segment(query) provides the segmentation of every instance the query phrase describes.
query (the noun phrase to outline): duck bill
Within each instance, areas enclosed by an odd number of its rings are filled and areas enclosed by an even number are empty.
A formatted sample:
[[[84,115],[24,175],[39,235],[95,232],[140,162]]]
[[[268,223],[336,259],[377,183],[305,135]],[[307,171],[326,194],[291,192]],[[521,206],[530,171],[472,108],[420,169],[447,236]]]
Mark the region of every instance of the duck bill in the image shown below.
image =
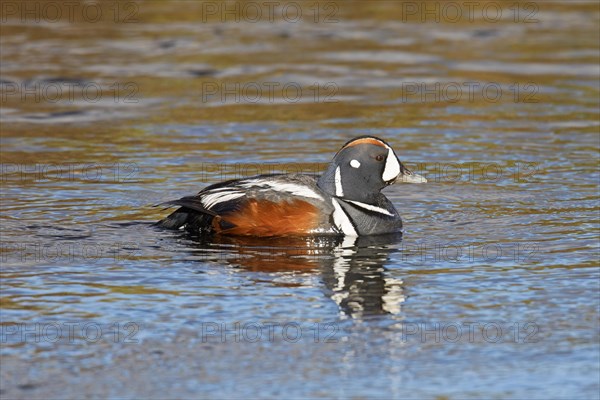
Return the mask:
[[[427,179],[426,178],[411,171],[403,165],[401,164],[401,171],[400,173],[394,181],[393,183],[403,182],[408,183],[426,183]]]

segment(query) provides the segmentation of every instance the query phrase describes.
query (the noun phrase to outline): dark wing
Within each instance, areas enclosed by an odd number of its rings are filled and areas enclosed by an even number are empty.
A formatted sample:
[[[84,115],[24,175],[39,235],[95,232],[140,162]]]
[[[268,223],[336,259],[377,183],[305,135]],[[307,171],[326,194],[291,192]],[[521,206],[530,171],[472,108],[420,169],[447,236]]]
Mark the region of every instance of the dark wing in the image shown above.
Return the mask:
[[[240,212],[247,208],[253,212],[245,213],[259,219],[280,210],[282,206],[276,207],[272,210],[267,208],[266,204],[279,204],[300,197],[306,199],[302,203],[305,212],[316,203],[323,203],[323,198],[317,193],[316,182],[315,178],[296,175],[286,175],[274,174],[254,177],[246,179],[228,181],[209,186],[194,196],[189,196],[176,200],[166,202],[161,205],[182,207],[158,223],[165,228],[178,229],[183,226],[192,231],[202,230],[210,231],[214,228],[212,220],[216,218],[215,224],[229,223],[231,213]],[[253,201],[260,206],[260,209],[248,208],[248,203]],[[294,215],[293,211],[286,211],[289,215]],[[263,209],[270,211],[262,213]],[[227,229],[223,225],[221,229]]]
[[[213,216],[219,215],[214,211],[207,209],[202,203],[202,198],[199,194],[194,196],[188,196],[181,198],[177,200],[173,200],[161,203],[155,206],[180,206],[184,208]]]
[[[244,192],[231,188],[222,188],[206,190],[206,189],[194,196],[189,196],[163,203],[160,205],[175,206],[182,207],[157,223],[161,226],[170,229],[178,229],[184,226],[191,231],[211,231],[212,222],[214,218],[218,217],[223,213],[230,211],[238,207],[241,199],[245,196]]]

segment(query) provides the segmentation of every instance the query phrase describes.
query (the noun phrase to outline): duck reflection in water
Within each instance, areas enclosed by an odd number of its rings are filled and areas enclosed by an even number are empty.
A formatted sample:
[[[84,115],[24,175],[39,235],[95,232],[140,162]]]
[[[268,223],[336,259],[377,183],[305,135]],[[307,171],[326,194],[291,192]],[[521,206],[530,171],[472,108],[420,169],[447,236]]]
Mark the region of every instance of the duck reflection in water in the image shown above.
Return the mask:
[[[342,313],[353,318],[361,318],[373,315],[390,314],[399,314],[401,303],[405,300],[401,280],[390,276],[385,267],[392,253],[400,251],[401,233],[396,234],[358,237],[307,237],[265,238],[222,236],[217,235],[208,241],[196,238],[197,252],[215,255],[215,250],[225,257],[226,261],[235,267],[254,272],[275,273],[293,272],[311,274],[319,273],[324,286],[323,290],[326,295],[337,303]]]

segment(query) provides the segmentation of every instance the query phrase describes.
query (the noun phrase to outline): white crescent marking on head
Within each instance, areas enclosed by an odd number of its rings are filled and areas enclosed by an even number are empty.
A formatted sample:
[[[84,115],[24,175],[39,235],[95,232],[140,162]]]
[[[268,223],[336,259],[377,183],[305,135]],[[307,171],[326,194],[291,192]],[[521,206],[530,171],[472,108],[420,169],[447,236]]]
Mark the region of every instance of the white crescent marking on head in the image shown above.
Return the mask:
[[[387,182],[392,180],[396,178],[400,173],[400,165],[392,149],[388,146],[388,154],[386,158],[386,162],[382,176],[383,181]]]
[[[345,196],[344,195],[341,178],[340,166],[338,166],[335,171],[335,186],[336,196],[341,197]]]

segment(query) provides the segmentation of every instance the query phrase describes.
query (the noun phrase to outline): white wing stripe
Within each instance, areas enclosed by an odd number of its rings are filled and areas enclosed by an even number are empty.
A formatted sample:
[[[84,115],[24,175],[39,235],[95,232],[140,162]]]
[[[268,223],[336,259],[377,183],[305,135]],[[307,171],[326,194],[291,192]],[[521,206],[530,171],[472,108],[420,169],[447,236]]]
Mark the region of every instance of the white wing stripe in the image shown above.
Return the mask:
[[[317,193],[309,188],[298,184],[290,183],[286,183],[274,181],[258,180],[250,180],[245,183],[239,185],[246,188],[256,187],[263,188],[266,190],[272,190],[290,193],[299,196],[324,200],[322,196]]]
[[[209,209],[217,204],[235,199],[244,196],[245,194],[241,192],[231,191],[221,191],[219,192],[206,194],[202,196],[201,201],[204,206]]]

